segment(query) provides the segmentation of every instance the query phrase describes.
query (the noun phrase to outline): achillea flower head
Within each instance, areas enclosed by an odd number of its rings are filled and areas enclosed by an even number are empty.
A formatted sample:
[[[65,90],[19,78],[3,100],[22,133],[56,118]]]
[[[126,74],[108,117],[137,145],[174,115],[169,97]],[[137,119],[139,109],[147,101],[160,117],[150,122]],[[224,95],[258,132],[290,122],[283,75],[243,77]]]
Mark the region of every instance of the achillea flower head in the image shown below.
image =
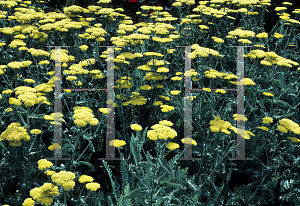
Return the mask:
[[[179,144],[171,142],[169,142],[165,145],[167,146],[169,150],[174,150],[180,147]]]
[[[42,159],[38,161],[38,166],[39,170],[43,170],[51,167],[52,165],[53,167],[53,163],[49,161],[46,160],[46,159]]]
[[[95,191],[99,189],[100,188],[100,184],[95,182],[90,182],[92,183],[88,183],[86,184],[86,188],[89,190]]]
[[[91,182],[95,179],[90,176],[86,175],[82,175],[78,178],[80,179],[78,180],[80,183]]]
[[[70,190],[74,188],[75,184],[75,182],[73,181],[75,178],[75,174],[71,172],[63,171],[58,172],[60,173],[56,173],[51,176],[51,180],[59,186],[63,186],[64,190]]]
[[[109,145],[112,146],[113,146],[118,148],[123,146],[126,145],[126,142],[122,140],[117,139],[113,139],[115,140],[110,141]]]
[[[141,131],[142,129],[142,127],[140,125],[136,124],[132,124],[131,127],[131,129],[137,131]]]

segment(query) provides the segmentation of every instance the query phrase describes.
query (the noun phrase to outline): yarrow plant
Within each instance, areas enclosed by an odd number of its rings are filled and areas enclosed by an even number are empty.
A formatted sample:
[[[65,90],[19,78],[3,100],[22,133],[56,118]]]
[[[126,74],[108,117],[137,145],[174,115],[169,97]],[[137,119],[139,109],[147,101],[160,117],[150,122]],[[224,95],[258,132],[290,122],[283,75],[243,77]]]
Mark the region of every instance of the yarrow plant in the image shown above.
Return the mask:
[[[140,6],[134,18],[115,6],[115,1],[101,0],[95,5],[78,6],[76,1],[68,1],[57,10],[49,9],[49,2],[39,0],[27,1],[5,1],[0,1],[0,54],[0,92],[0,130],[1,159],[0,170],[0,203],[5,206],[64,205],[200,205],[299,205],[299,160],[298,156],[300,137],[299,71],[299,9],[291,10],[292,3],[267,0],[213,0],[207,1],[181,0],[170,1],[168,6]],[[270,31],[266,16],[274,11],[279,19]],[[138,5],[138,1],[130,1],[128,5]],[[244,53],[237,53],[242,46]]]

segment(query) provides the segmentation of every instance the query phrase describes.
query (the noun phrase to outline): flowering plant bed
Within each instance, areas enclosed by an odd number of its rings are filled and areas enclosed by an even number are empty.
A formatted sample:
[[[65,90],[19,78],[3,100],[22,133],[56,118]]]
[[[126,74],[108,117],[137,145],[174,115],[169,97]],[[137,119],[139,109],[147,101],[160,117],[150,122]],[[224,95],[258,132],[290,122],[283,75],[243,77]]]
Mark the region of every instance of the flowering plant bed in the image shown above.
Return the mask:
[[[0,165],[0,204],[7,206],[60,205],[66,206],[91,205],[299,205],[299,144],[300,140],[299,65],[299,9],[295,9],[292,16],[284,12],[292,4],[286,1],[275,7],[270,0],[248,0],[174,1],[170,3],[171,7],[141,5],[142,1],[129,0],[127,7],[134,4],[136,11],[131,7],[132,16],[128,16],[110,0],[99,0],[96,5],[79,6],[70,1],[57,10],[44,12],[45,1],[0,1],[0,19],[1,23],[0,34],[0,135],[1,160]],[[266,32],[265,14],[273,7],[279,19],[271,30]]]

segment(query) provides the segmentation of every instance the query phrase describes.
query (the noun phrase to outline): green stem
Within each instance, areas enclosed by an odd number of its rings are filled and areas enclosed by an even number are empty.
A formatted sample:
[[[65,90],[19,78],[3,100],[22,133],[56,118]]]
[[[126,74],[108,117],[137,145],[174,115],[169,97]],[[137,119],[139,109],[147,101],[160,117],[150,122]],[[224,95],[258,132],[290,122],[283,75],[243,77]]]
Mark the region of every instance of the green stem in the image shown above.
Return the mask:
[[[78,199],[76,205],[74,206],[77,206],[77,203],[78,203],[82,193],[84,189],[84,186],[83,186],[81,191],[78,197]]]
[[[64,206],[67,206],[66,201],[66,191],[64,191]]]
[[[87,198],[88,198],[92,191],[90,190],[88,194],[85,198],[85,203]]]
[[[89,146],[89,144],[88,144],[84,151],[82,153],[75,162],[77,162],[85,152]]]

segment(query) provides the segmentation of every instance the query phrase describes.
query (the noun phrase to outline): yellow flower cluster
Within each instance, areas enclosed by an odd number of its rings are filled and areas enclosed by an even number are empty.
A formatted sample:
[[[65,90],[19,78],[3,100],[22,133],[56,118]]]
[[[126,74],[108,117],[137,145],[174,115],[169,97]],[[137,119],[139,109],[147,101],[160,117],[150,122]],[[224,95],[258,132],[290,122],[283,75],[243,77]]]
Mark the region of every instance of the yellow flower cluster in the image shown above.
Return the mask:
[[[151,90],[152,88],[148,85],[144,85],[139,88],[142,90]]]
[[[87,66],[95,64],[95,59],[93,58],[89,58],[91,59],[87,59],[83,61],[81,61],[78,63],[82,66]],[[89,71],[84,69],[83,68],[82,73],[87,74],[88,72]]]
[[[275,96],[271,93],[267,92],[263,92],[264,95],[267,96]]]
[[[55,143],[51,145],[47,148],[52,151],[55,149],[57,150],[61,149],[61,147],[58,143]]]
[[[86,188],[89,190],[95,191],[99,189],[100,188],[100,184],[95,182],[90,182],[92,183],[88,183],[86,184]]]
[[[167,146],[169,150],[174,150],[180,147],[179,144],[171,142],[169,142],[165,145]]]
[[[258,58],[262,58],[265,57],[266,52],[265,52],[262,50],[257,49],[255,50],[250,51],[247,55],[244,55],[244,57],[250,57],[252,59]]]
[[[270,117],[263,117],[265,118],[261,118],[263,119],[262,123],[267,124],[274,122],[272,121],[274,120]]]
[[[277,129],[282,132],[284,133],[288,133],[286,132],[290,131],[296,134],[300,134],[300,129],[299,124],[296,123],[291,120],[285,118],[279,121],[280,125],[277,126]]]
[[[11,123],[4,132],[2,132],[0,137],[0,141],[4,140],[8,140],[9,141],[9,145],[14,146],[20,146],[21,144],[21,140],[25,141],[29,141],[30,139],[30,137],[26,131],[28,130],[24,128],[26,126],[20,127],[20,123],[16,122],[13,123]]]
[[[167,138],[169,138],[173,139],[177,136],[177,132],[173,129],[166,125],[167,124],[172,125],[168,123],[170,122],[164,122],[162,121],[158,124],[156,124],[150,128],[153,130],[148,130],[147,133],[147,137],[151,140],[155,141],[159,139],[162,139],[167,140]]]
[[[41,130],[37,129],[34,129],[29,132],[32,134],[36,134],[36,135],[41,133]]]
[[[250,78],[244,78],[239,81],[240,82],[234,81],[235,82],[231,81],[228,81],[231,83],[237,85],[237,84],[240,85],[255,85],[255,81],[254,83]]]
[[[66,121],[62,118],[60,117],[63,117],[63,114],[59,113],[56,113],[56,116],[55,113],[50,114],[52,115],[45,115],[45,116],[40,118],[40,119],[51,120],[56,120],[52,122],[49,123],[54,124],[58,125],[61,124],[60,121],[64,122]]]
[[[22,41],[24,40],[16,39],[12,41],[8,46],[12,48],[17,48],[18,46],[25,47],[26,45],[27,44]]]
[[[67,55],[68,51],[64,49],[54,49],[50,51],[51,53],[51,58],[49,59],[54,60],[57,58],[61,58],[61,62],[66,63],[70,61],[74,61],[75,59],[75,57],[70,55],[69,57],[68,53]]]
[[[190,75],[191,76],[196,76],[198,73],[194,71],[196,70],[192,69],[191,68]],[[184,76],[187,76],[185,74],[189,74],[189,71],[186,71],[184,74]]]
[[[234,119],[234,120],[239,121],[247,121],[248,119],[243,115],[239,114],[235,114],[233,115]]]
[[[56,197],[59,193],[58,187],[54,185],[51,183],[45,183],[40,187],[35,187],[35,188],[30,190],[30,195],[36,202],[40,202],[43,205],[51,205],[53,202],[53,197]],[[33,201],[27,200],[27,204],[28,203]]]
[[[199,46],[198,44],[193,44],[191,47],[191,49],[196,49],[191,53],[197,55],[199,57],[208,57],[209,55],[210,54],[216,57],[220,57],[223,58],[223,56],[219,54],[219,52],[212,49],[207,48]],[[194,59],[194,56],[191,56],[191,59]]]
[[[164,105],[160,105],[162,113],[163,112],[167,112],[171,111],[175,109],[173,106]]]
[[[253,136],[255,135],[251,132],[247,130],[248,131],[245,131],[239,128],[233,127],[230,122],[221,120],[221,118],[217,116],[214,116],[214,120],[211,120],[209,124],[211,125],[210,128],[212,132],[220,132],[220,131],[226,134],[230,134],[231,133],[227,130],[229,129],[232,130],[236,133],[240,134],[244,139],[250,139],[249,133],[252,137]],[[240,115],[235,114],[234,116],[236,121],[238,119],[244,120],[244,118],[246,119],[247,122],[247,120],[246,117],[243,117],[242,119]]]
[[[43,172],[48,176],[50,176],[56,173],[56,172],[51,170],[47,170]]]
[[[182,92],[179,90],[173,90],[169,92],[173,95],[177,95]]]
[[[23,203],[22,206],[34,206],[35,205],[35,201],[31,198],[26,198]],[[5,206],[4,204],[3,206]],[[6,206],[8,206],[7,204]]]
[[[225,93],[227,92],[223,89],[218,89],[214,92],[216,93],[220,93],[219,92],[224,94]]]
[[[269,131],[268,128],[264,127],[259,127],[257,128],[261,129],[265,131]]]
[[[268,33],[264,32],[257,34],[256,37],[261,38],[268,38]]]
[[[64,72],[67,74],[75,75],[76,74],[87,74],[90,72],[86,69],[83,69],[82,65],[83,66],[87,66],[89,64],[93,63],[93,60],[89,61],[90,60],[84,60],[86,61],[82,61],[78,64],[75,64],[71,65],[68,69],[70,70],[65,69]],[[66,79],[70,81],[76,80],[78,78],[75,76],[68,76]]]
[[[50,55],[50,53],[40,49],[29,48],[31,49],[26,50],[30,53],[32,53],[30,54],[37,57],[41,56],[45,56],[49,57]]]
[[[73,181],[75,178],[75,174],[71,172],[63,171],[58,172],[60,173],[56,173],[51,176],[51,180],[59,186],[63,186],[64,190],[70,190],[74,188],[75,184],[75,182]]]
[[[147,99],[143,98],[145,97],[139,94],[141,93],[135,92],[131,92],[134,94],[130,96],[131,100],[127,102],[129,103],[127,104],[138,105],[143,105],[147,103]]]
[[[283,37],[283,35],[276,32],[274,35],[275,38],[279,39]]]
[[[91,109],[87,107],[74,107],[74,115],[72,117],[75,119],[74,122],[77,126],[84,127],[87,125],[87,121],[90,125],[95,126],[99,123],[98,119],[94,118],[94,117],[93,113]]]
[[[7,66],[13,69],[20,69],[22,67],[29,67],[32,63],[32,61],[25,61],[21,62],[13,61],[15,62],[11,62],[7,64]]]
[[[255,32],[247,30],[243,30],[239,28],[235,29],[234,31],[230,31],[228,34],[232,36],[239,36],[240,38],[244,38],[255,37]]]
[[[127,144],[126,143],[126,142],[122,140],[116,139],[113,140],[108,143],[110,144],[108,145],[116,147],[121,147]]]
[[[86,175],[82,175],[78,178],[80,179],[78,180],[80,183],[91,182],[95,179],[90,176]]]
[[[1,75],[6,71],[5,67],[6,68],[8,67],[5,65],[0,65],[0,75]]]
[[[192,145],[197,146],[197,142],[194,140],[188,137],[189,138],[185,138],[181,139],[181,142],[185,144],[194,144]]]
[[[79,47],[82,51],[86,51],[88,48],[88,46],[87,45],[83,45]]]
[[[143,130],[141,129],[143,128],[139,125],[137,124],[133,124],[130,126],[132,130],[139,131]]]
[[[215,78],[219,77],[217,78],[222,78],[227,76],[227,74],[222,72],[223,73],[216,71],[218,70],[210,69],[211,70],[207,71],[204,72],[205,76],[206,77],[211,78]]]
[[[107,115],[107,113],[108,113],[112,110],[109,108],[99,108],[99,111],[102,112],[102,113]]]
[[[121,77],[121,88],[125,88],[127,89],[132,88],[133,85],[128,81],[132,78],[125,76],[125,77]],[[120,79],[119,79],[115,82],[119,84],[117,86],[113,86],[117,89],[120,88],[120,84],[118,83],[120,83]]]
[[[283,66],[291,68],[294,67],[291,65],[297,66],[300,64],[296,62],[289,59],[287,59],[277,55],[275,52],[267,52],[266,51],[264,60],[260,61],[260,62],[262,65],[271,66],[274,64],[278,65],[279,66]]]
[[[47,102],[47,98],[45,96],[41,96],[41,93],[34,93],[38,91],[36,88],[21,86],[14,89],[16,91],[15,94],[18,95],[17,99],[13,97],[12,96],[9,100],[9,104],[14,104],[17,106],[21,106],[23,101],[26,107],[31,106],[35,106],[33,105],[38,104],[41,102],[44,104],[50,105],[50,102]],[[38,86],[40,86],[39,84]]]
[[[38,161],[38,166],[39,170],[44,170],[51,167],[52,165],[53,167],[53,163],[49,161],[46,160],[46,159],[42,159]]]
[[[77,36],[85,38],[84,37],[84,35],[89,37],[97,39],[95,40],[98,41],[105,41],[105,39],[101,36],[103,36],[108,33],[104,30],[105,29],[98,27],[100,28],[94,27],[93,26],[91,27],[86,29],[85,32],[87,33],[83,34],[80,34]],[[96,24],[95,25],[96,27]]]
[[[224,40],[220,38],[214,37],[211,38],[217,43],[224,43]]]

